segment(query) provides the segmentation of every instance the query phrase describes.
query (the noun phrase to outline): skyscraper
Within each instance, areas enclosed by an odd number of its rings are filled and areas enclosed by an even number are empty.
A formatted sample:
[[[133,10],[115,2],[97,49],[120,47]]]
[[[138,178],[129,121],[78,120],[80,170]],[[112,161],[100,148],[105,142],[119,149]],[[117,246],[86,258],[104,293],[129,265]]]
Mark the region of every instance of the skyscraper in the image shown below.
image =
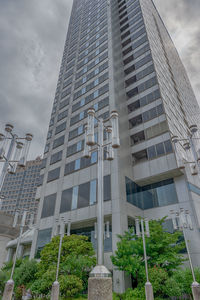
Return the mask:
[[[117,110],[119,114],[121,148],[116,153],[116,159],[112,162],[104,161],[104,204],[105,222],[109,222],[109,238],[105,238],[105,265],[112,270],[110,254],[116,250],[117,234],[121,234],[133,225],[136,216],[155,218],[168,217],[165,223],[166,230],[172,231],[172,221],[170,217],[170,209],[188,208],[194,221],[194,232],[190,234],[192,258],[195,264],[200,264],[199,256],[200,252],[198,245],[200,238],[199,230],[200,210],[199,200],[200,190],[196,164],[190,164],[194,159],[190,150],[185,150],[182,142],[172,146],[171,137],[187,138],[190,134],[190,126],[198,122],[199,108],[183,65],[171,39],[155,7],[152,0],[74,0],[60,71],[48,132],[41,175],[42,186],[36,192],[40,202],[37,219],[37,227],[32,246],[31,257],[38,253],[58,230],[54,220],[63,215],[71,224],[71,233],[86,234],[96,247],[94,228],[97,214],[97,153],[93,152],[91,159],[83,158],[84,138],[84,126],[87,122],[87,112],[90,107],[94,108],[98,116],[106,119],[112,110]],[[123,273],[113,270],[114,291],[122,292],[128,283]]]
[[[16,210],[20,211],[20,215],[22,215],[24,210],[28,210],[27,218],[27,222],[31,221],[33,222],[36,218],[37,210],[38,206],[38,202],[35,198],[36,192],[37,187],[39,183],[40,174],[41,158],[39,157],[34,160],[27,161],[25,168],[20,168],[18,167],[15,174],[7,174],[4,181],[1,192],[4,197],[2,201],[1,211],[3,211],[8,214],[15,215]]]

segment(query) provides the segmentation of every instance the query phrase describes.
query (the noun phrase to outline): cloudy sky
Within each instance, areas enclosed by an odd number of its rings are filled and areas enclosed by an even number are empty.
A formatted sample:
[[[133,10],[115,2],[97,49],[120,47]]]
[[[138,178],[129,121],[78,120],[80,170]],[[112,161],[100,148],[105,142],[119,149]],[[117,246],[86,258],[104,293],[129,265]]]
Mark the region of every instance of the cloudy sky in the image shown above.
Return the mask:
[[[2,130],[6,122],[11,122],[15,125],[17,134],[24,135],[27,131],[34,134],[34,139],[32,143],[30,157],[32,159],[43,153],[46,136],[58,75],[66,34],[72,4],[72,0],[0,0],[0,130]],[[192,84],[200,104],[200,22],[199,18],[200,10],[200,0],[155,0],[156,5],[172,37],[187,70]]]

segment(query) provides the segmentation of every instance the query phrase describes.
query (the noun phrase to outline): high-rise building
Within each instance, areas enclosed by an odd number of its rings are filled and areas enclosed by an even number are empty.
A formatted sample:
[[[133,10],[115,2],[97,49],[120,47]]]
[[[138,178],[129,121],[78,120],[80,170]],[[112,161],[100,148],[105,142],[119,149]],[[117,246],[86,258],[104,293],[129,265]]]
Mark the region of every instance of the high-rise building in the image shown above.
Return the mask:
[[[194,161],[190,149],[186,151],[181,141],[175,148],[170,139],[175,135],[181,138],[187,138],[190,134],[190,126],[197,123],[200,111],[185,70],[173,43],[152,1],[146,0],[74,0],[52,112],[42,166],[41,177],[41,186],[37,191],[36,198],[40,198],[37,220],[37,227],[32,244],[31,257],[38,253],[57,231],[55,219],[62,216],[71,221],[71,233],[86,234],[96,247],[94,230],[97,214],[97,153],[93,151],[91,159],[83,159],[84,137],[84,126],[87,122],[87,112],[90,107],[94,108],[98,117],[107,118],[112,110],[119,111],[119,122],[121,146],[115,153],[116,158],[111,162],[104,160],[104,206],[105,222],[109,221],[110,237],[105,239],[105,265],[112,270],[110,254],[116,250],[117,234],[122,234],[133,224],[136,216],[155,218],[168,217],[165,223],[166,230],[172,231],[170,210],[184,208],[190,211],[193,221],[194,229],[189,235],[193,263],[200,266],[200,251],[199,247],[200,235],[200,188],[197,167],[188,163]],[[122,292],[129,282],[123,273],[113,269],[113,281],[115,291]]]
[[[3,196],[1,210],[7,214],[15,215],[15,212],[18,210],[21,216],[24,210],[28,210],[27,219],[27,224],[29,221],[33,222],[36,218],[37,210],[38,206],[38,202],[35,198],[37,187],[39,183],[40,176],[41,158],[39,157],[34,160],[27,161],[25,168],[18,167],[15,174],[7,174],[4,181],[1,192]]]

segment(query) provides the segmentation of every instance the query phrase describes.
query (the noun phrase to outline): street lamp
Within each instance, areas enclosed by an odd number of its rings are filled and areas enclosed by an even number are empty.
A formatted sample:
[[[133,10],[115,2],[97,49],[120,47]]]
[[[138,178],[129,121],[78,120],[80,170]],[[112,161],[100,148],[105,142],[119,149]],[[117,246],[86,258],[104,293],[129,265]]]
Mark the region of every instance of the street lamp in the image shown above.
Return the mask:
[[[66,225],[65,218],[63,217],[61,217],[60,222],[58,218],[54,221],[56,221],[56,228],[59,224],[60,226],[59,234],[60,236],[59,246],[58,255],[57,263],[56,274],[56,279],[53,284],[52,287],[51,296],[51,300],[58,300],[59,298],[59,292],[60,288],[58,279],[59,273],[59,269],[61,253],[62,245],[62,241],[65,234],[65,223]],[[68,237],[70,234],[70,229],[71,225],[70,221],[68,221],[67,232]]]
[[[12,298],[12,297],[14,286],[13,276],[16,263],[16,262],[18,255],[20,245],[23,232],[24,227],[25,225],[27,213],[27,211],[24,211],[23,214],[20,226],[20,233],[17,242],[16,252],[15,254],[13,263],[11,273],[10,278],[7,282],[5,286],[4,292],[2,300],[11,300]],[[19,216],[19,212],[16,212],[14,219],[13,226],[14,229],[17,225],[18,218]]]
[[[116,149],[120,147],[119,132],[118,118],[118,114],[116,111],[112,111],[110,116],[108,119],[104,120],[95,116],[95,111],[93,107],[88,110],[88,120],[87,124],[85,128],[85,136],[84,157],[91,158],[91,152],[98,150],[98,192],[97,215],[97,265],[90,273],[88,293],[89,300],[98,299],[99,295],[98,292],[102,293],[101,297],[105,291],[104,285],[105,279],[107,279],[109,294],[112,298],[112,285],[111,274],[104,265],[104,219],[103,194],[104,188],[103,183],[104,167],[103,169],[104,151],[106,147],[106,159],[110,161],[114,159],[114,153],[113,149]],[[95,141],[95,123],[97,124],[98,142]],[[103,287],[97,291],[96,286],[96,281],[97,277],[99,281],[98,284]],[[108,139],[104,144],[104,130],[106,130]],[[104,124],[110,121],[111,125],[107,126]]]
[[[10,124],[6,124],[5,127],[5,134],[1,133],[0,134],[0,162],[4,163],[3,168],[1,173],[0,182],[0,190],[1,190],[5,176],[6,176],[7,171],[13,175],[16,171],[17,166],[24,167],[25,167],[27,159],[31,141],[32,141],[33,135],[29,133],[26,134],[25,137],[18,137],[13,131],[14,126]],[[21,141],[22,139],[24,142],[23,144]]]
[[[188,243],[185,231],[186,229],[193,230],[193,226],[192,222],[191,217],[188,210],[184,210],[182,207],[179,211],[174,212],[174,210],[170,210],[170,212],[173,216],[172,219],[174,230],[180,229],[179,230],[183,231],[183,234],[186,246],[188,256],[191,270],[193,279],[193,282],[191,286],[192,288],[192,292],[194,300],[199,300],[200,298],[200,286],[196,279],[193,266]]]
[[[185,167],[184,164],[190,164],[191,174],[193,175],[197,175],[198,173],[197,168],[196,170],[197,166],[200,174],[200,149],[197,149],[196,151],[195,145],[195,141],[199,141],[200,139],[199,137],[194,137],[195,133],[197,133],[198,129],[197,125],[192,125],[189,127],[190,131],[190,132],[187,138],[180,138],[177,136],[173,135],[171,138],[171,140],[174,146],[174,148],[178,158],[178,162],[179,168],[183,169]],[[182,147],[185,151],[186,152],[191,150],[194,158],[194,161],[183,161],[182,157],[180,157],[178,151],[177,146],[178,144],[182,146]]]
[[[141,232],[142,232],[143,247],[144,255],[145,266],[146,278],[145,288],[146,300],[153,300],[154,298],[153,292],[153,288],[149,280],[148,269],[147,257],[146,250],[145,233],[147,237],[150,237],[149,223],[148,219],[143,220],[142,218],[141,220],[137,219],[135,220],[136,230],[136,235],[139,237],[141,237]],[[145,232],[144,229],[144,221],[145,223]],[[141,231],[140,229],[140,223],[141,225]]]

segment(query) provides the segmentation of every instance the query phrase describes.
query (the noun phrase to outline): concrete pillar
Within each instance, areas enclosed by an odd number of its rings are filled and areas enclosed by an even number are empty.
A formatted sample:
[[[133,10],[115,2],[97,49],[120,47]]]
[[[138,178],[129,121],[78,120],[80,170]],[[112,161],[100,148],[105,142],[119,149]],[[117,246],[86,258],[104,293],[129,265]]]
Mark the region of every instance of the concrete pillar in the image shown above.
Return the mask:
[[[12,298],[13,291],[14,287],[14,282],[11,278],[10,280],[8,280],[5,286],[2,300],[11,300]]]
[[[17,254],[17,258],[22,258],[23,257],[24,247],[22,244],[20,244],[19,249]]]
[[[192,285],[192,292],[194,300],[199,300],[200,298],[200,284],[197,282],[193,282]]]
[[[8,262],[12,261],[14,252],[14,249],[12,248],[8,248],[7,253],[6,262]]]
[[[154,300],[153,290],[152,286],[150,282],[146,282],[145,287],[146,300]]]
[[[111,273],[107,270],[105,266],[96,266],[90,274],[90,277],[88,281],[88,300],[112,300],[112,282]]]
[[[51,300],[59,300],[59,282],[57,281],[55,281],[52,286],[51,296]]]

